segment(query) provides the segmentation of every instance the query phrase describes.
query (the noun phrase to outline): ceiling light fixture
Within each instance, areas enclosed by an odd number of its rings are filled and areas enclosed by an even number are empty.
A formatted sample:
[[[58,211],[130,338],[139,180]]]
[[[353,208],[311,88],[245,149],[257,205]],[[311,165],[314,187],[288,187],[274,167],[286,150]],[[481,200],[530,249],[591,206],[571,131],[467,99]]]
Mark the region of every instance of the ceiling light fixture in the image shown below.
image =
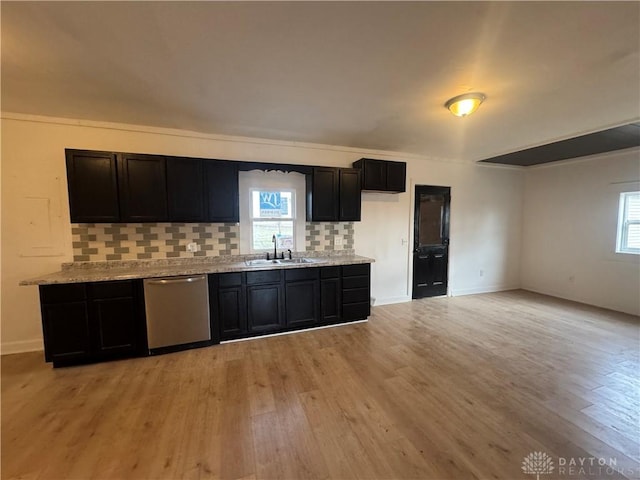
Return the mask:
[[[469,115],[477,110],[480,105],[486,98],[484,94],[475,92],[474,93],[470,93],[459,95],[450,99],[445,103],[445,107],[455,116],[464,117]]]

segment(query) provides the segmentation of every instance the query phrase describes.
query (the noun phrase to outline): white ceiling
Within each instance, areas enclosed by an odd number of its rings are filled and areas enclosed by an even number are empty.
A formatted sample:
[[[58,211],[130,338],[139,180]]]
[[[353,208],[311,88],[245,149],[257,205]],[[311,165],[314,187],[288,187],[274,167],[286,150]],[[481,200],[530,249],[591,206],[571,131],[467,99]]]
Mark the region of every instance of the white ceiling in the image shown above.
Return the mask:
[[[476,160],[640,119],[640,2],[469,2],[122,2],[1,2],[2,111],[176,128],[211,133],[239,135],[415,153],[437,157]],[[472,117],[453,117],[442,105],[449,97],[469,91],[483,91],[488,99]]]

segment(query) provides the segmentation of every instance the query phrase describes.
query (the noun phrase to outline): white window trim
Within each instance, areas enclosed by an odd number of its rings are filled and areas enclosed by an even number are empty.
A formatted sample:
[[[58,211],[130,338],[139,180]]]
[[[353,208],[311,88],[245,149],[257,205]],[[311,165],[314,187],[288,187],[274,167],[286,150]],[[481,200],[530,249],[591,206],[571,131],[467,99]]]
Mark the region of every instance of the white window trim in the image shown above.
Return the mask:
[[[306,179],[305,175],[295,172],[269,171],[254,170],[249,172],[241,171],[239,175],[240,229],[240,240],[239,245],[241,254],[260,253],[266,252],[266,250],[252,251],[251,224],[252,215],[251,208],[251,190],[263,190],[294,191],[295,195],[294,213],[295,217],[294,226],[294,250],[300,252],[305,251],[306,245],[305,233],[306,217]]]
[[[253,225],[254,221],[268,222],[293,221],[293,228],[294,248],[298,247],[297,240],[297,210],[296,206],[297,200],[297,192],[295,188],[268,187],[251,187],[249,190],[249,201],[250,205],[249,210],[250,214],[249,219],[250,224],[249,233],[249,237],[250,253],[260,253],[273,251],[273,246],[267,249],[254,249],[253,246]],[[257,191],[269,191],[288,192],[292,194],[293,202],[291,206],[292,214],[292,218],[282,217],[271,217],[267,218],[263,217],[254,217],[251,205],[253,201],[253,192]]]
[[[626,192],[621,192],[619,198],[619,207],[617,227],[616,248],[616,253],[621,254],[625,254],[640,255],[640,248],[629,248],[626,243],[628,229],[630,224],[640,224],[640,220],[631,221],[627,218],[628,214],[627,210],[628,208],[629,198],[640,194],[638,191],[628,191]]]

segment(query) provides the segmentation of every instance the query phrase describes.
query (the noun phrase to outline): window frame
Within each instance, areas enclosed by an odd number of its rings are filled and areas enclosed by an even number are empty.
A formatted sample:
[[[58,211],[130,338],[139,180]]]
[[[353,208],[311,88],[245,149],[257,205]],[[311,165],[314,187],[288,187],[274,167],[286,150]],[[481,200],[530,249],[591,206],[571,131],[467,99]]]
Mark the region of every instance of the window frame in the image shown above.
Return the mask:
[[[293,188],[273,187],[249,187],[249,247],[250,253],[260,253],[272,251],[273,247],[262,249],[254,249],[254,221],[265,222],[271,222],[275,223],[284,221],[292,223],[292,238],[293,244],[290,250],[296,251],[297,242],[296,241],[296,235],[297,211],[296,207],[297,195],[297,189]],[[261,191],[270,192],[291,193],[290,207],[291,211],[291,217],[254,217],[253,198],[254,192],[259,192]],[[278,245],[277,248],[283,248]]]
[[[628,217],[629,199],[635,196],[640,196],[640,191],[625,191],[619,193],[619,204],[616,241],[616,248],[615,252],[619,254],[623,254],[640,255],[640,248],[633,248],[627,246],[629,227],[631,225],[640,225],[640,219],[636,220],[630,220]]]

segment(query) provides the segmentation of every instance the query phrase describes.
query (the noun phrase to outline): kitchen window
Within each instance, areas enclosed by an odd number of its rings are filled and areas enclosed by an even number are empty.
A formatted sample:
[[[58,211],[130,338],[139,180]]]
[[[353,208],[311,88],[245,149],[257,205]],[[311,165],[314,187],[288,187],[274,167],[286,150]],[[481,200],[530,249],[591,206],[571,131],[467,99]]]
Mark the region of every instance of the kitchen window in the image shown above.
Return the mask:
[[[295,249],[295,191],[291,190],[273,190],[251,189],[251,251],[273,250],[274,246],[278,249]]]
[[[239,175],[240,225],[240,254],[273,252],[274,246],[272,239],[276,237],[276,248],[279,254],[288,250],[297,251],[305,251],[306,178],[303,174],[295,172],[267,171],[254,170],[246,172],[241,171]]]
[[[640,254],[640,192],[624,192],[620,193],[616,249],[616,253],[636,254]]]

